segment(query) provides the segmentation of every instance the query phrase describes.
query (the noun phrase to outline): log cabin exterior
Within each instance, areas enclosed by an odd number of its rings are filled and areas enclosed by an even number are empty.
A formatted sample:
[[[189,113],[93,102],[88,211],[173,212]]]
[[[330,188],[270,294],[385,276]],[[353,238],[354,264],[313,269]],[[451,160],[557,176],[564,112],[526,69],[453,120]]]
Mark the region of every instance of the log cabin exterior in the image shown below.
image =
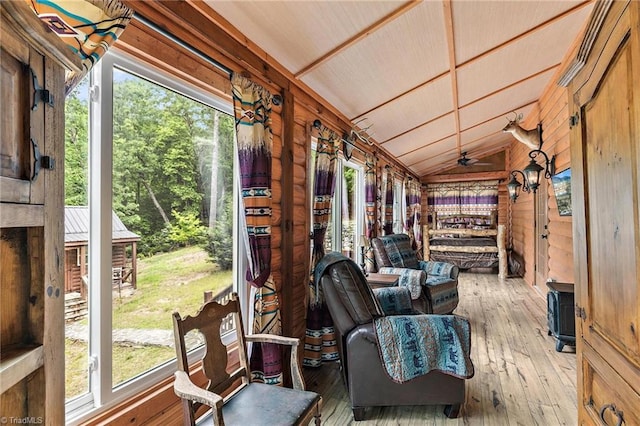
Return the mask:
[[[87,270],[89,227],[89,207],[77,207],[65,206],[65,293],[78,292],[86,299],[86,285],[82,281],[87,279]],[[136,289],[137,265],[137,243],[140,239],[140,236],[128,230],[114,211],[113,213],[112,226],[112,253],[113,285],[117,290],[124,286],[129,286]]]
[[[304,339],[309,258],[296,253],[310,253],[309,193],[310,145],[314,119],[341,131],[350,131],[351,120],[312,90],[219,14],[197,2],[142,2],[124,1],[126,5],[215,60],[236,72],[248,72],[252,78],[283,98],[283,103],[273,108],[273,162],[272,271],[281,303],[283,334]],[[589,209],[605,207],[585,203],[593,189],[582,181],[574,186],[579,192],[572,205],[582,207],[573,218],[558,215],[550,180],[543,180],[543,187],[535,194],[521,194],[516,203],[509,202],[505,184],[510,170],[523,169],[529,160],[527,147],[513,140],[505,147],[485,155],[503,154],[504,163],[493,171],[461,172],[453,169],[419,176],[386,150],[377,150],[379,169],[389,164],[402,174],[419,178],[422,183],[500,178],[498,223],[507,226],[507,244],[524,258],[524,279],[529,285],[541,287],[547,280],[575,283],[581,307],[588,307],[592,301],[580,289],[588,280],[589,247],[584,245],[589,222]],[[585,103],[571,96],[579,91],[579,83],[589,84],[589,74],[579,74],[571,89],[556,84],[578,58],[603,74],[602,65],[591,65],[583,50],[584,31],[572,43],[561,64],[551,75],[537,101],[530,106],[522,127],[531,128],[541,121],[545,138],[544,150],[550,155],[555,153],[557,170],[586,168],[582,143],[576,133],[581,127],[570,126],[569,121]],[[626,82],[629,93],[630,126],[627,135],[632,141],[626,152],[632,161],[626,169],[633,193],[630,211],[636,218],[630,228],[632,245],[615,247],[638,252],[638,186],[640,106],[639,99],[640,6],[634,2],[598,2],[594,9],[604,20],[583,28],[596,37],[596,48],[609,52],[609,58],[616,57],[619,45],[605,47],[601,39],[613,32],[627,56],[629,73]],[[625,360],[616,359],[612,366],[603,360],[608,351],[579,340],[578,409],[580,423],[595,424],[598,410],[589,396],[606,388],[609,383],[603,373],[613,371],[621,385],[614,396],[626,403],[628,419],[636,419],[640,410],[640,380],[630,383],[619,377],[638,377],[638,306],[638,260],[623,277],[629,285],[627,293],[631,300],[626,318],[631,324],[632,336],[625,339],[631,348]],[[133,19],[116,46],[118,50],[142,59],[153,66],[185,79],[203,89],[230,100],[228,78],[198,56]],[[169,424],[180,418],[180,403],[173,394],[171,378],[166,378],[135,397],[135,404],[120,402],[86,421],[91,424],[115,422]],[[47,395],[46,423],[60,425],[65,416],[62,398]],[[2,228],[11,226],[9,207],[6,203],[2,208]],[[49,387],[52,382],[59,388],[61,379],[49,376],[44,382]],[[626,25],[624,30],[617,30],[613,13]],[[606,408],[607,398],[597,394],[596,401]],[[56,357],[61,347],[58,343],[48,357]],[[614,406],[605,416],[620,416]],[[4,285],[3,281],[3,312],[7,309]],[[357,144],[363,152],[372,149],[364,144]],[[62,216],[62,210],[50,212]],[[423,203],[423,218],[427,210]]]

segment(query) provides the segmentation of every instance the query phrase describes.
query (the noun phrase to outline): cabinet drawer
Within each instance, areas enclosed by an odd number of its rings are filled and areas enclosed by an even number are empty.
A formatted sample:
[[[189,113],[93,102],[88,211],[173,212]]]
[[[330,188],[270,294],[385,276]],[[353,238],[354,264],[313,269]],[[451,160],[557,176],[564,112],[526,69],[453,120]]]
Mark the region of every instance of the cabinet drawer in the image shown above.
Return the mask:
[[[582,410],[589,419],[581,418],[581,423],[590,421],[594,424],[599,424],[614,425],[620,424],[627,425],[640,425],[640,395],[589,345],[585,343],[583,347],[582,361],[583,381]]]

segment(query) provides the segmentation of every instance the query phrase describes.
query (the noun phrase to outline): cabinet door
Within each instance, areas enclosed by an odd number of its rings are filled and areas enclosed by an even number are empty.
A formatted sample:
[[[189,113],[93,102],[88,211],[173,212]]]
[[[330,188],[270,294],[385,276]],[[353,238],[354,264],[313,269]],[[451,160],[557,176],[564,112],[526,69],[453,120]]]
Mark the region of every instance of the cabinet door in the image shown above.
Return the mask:
[[[571,106],[579,115],[579,124],[571,132],[572,166],[576,172],[574,183],[574,252],[576,264],[576,288],[580,310],[578,355],[579,369],[579,422],[598,423],[597,415],[602,407],[620,406],[621,402],[607,399],[629,398],[637,407],[637,394],[640,390],[640,119],[640,47],[638,29],[638,15],[640,5],[635,2],[614,2],[583,71],[577,77],[581,86],[571,86]],[[628,385],[619,387],[620,395],[605,392],[601,379],[608,367]],[[581,74],[590,76],[581,80]]]
[[[35,104],[36,108],[32,109],[34,101],[34,80],[40,85],[44,84],[44,77],[43,57],[25,43],[21,42],[8,32],[2,32],[3,44],[0,48],[1,57],[0,64],[3,112],[1,116],[0,151],[0,201],[18,203],[42,204],[44,200],[44,188],[43,179],[34,175],[35,168],[39,165],[35,162],[38,155],[43,148],[44,138],[44,129],[45,105],[39,101]]]

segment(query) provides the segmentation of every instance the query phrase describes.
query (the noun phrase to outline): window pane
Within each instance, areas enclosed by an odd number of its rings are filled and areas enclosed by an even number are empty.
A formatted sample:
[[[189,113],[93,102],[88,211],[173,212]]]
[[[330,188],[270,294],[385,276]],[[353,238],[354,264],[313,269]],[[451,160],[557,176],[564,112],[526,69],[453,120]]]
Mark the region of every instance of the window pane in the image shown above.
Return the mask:
[[[399,180],[395,180],[393,190],[394,192],[393,197],[393,231],[395,234],[399,234],[403,232],[404,226],[404,219],[405,219],[402,215],[402,205],[403,201],[402,197],[403,191],[403,183]]]
[[[86,394],[89,390],[88,351],[88,290],[87,286],[88,268],[88,150],[88,91],[89,85],[88,76],[65,98],[65,258],[65,395],[67,400]]]
[[[343,254],[355,260],[358,254],[356,249],[357,245],[356,234],[357,230],[356,211],[357,201],[356,197],[358,192],[356,185],[358,181],[358,170],[347,165],[343,165],[342,181],[341,202],[342,236],[341,240],[342,244],[341,250]]]
[[[232,117],[177,93],[121,70],[114,69],[113,203],[114,227],[112,252],[113,322],[113,385],[118,385],[175,357],[173,345],[172,313],[177,310],[182,316],[195,314],[202,304],[206,295],[216,296],[232,290],[233,140],[233,121]],[[197,336],[189,341],[192,348],[201,343]]]

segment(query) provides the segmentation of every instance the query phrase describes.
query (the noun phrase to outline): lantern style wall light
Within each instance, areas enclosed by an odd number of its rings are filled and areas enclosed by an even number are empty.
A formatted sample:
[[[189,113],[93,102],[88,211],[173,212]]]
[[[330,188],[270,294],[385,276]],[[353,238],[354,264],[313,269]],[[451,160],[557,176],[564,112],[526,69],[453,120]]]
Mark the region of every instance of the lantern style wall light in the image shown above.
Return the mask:
[[[555,173],[555,154],[550,158],[540,149],[529,151],[530,162],[523,171],[527,182],[533,193],[535,193],[540,184],[540,174],[544,169],[544,177],[549,180]],[[545,167],[540,166],[535,160],[538,155],[542,155],[545,160]]]
[[[515,202],[520,194],[521,190],[528,193],[530,190],[527,181],[523,172],[519,170],[513,170],[511,173],[511,179],[509,183],[506,184],[507,188],[509,197],[513,203]],[[524,185],[520,183],[517,179],[516,172],[523,176]]]
[[[540,175],[544,170],[544,177],[550,179],[555,173],[555,154],[550,159],[542,149],[543,140],[542,137],[542,125],[538,124],[539,148],[529,152],[530,162],[522,171],[514,169],[511,173],[511,181],[507,184],[507,188],[511,201],[515,202],[519,195],[521,190],[528,193],[532,191],[535,195],[537,189],[540,185]],[[536,162],[536,158],[540,155],[543,156],[545,161],[543,167]],[[517,179],[517,173],[521,174],[524,182],[522,185]]]

